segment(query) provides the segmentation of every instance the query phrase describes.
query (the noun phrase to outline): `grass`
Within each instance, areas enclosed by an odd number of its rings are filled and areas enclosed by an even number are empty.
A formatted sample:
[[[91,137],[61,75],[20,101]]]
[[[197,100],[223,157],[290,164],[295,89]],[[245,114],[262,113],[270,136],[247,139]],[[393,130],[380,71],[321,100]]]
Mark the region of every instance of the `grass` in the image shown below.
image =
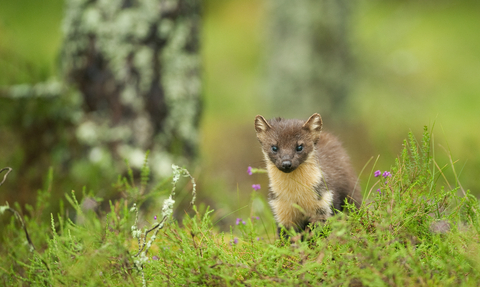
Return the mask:
[[[175,168],[172,190],[165,182],[152,187],[147,184],[149,174],[147,160],[138,184],[132,177],[119,179],[115,185],[121,197],[104,205],[91,193],[83,192],[83,200],[78,203],[76,191],[64,195],[71,208],[62,208],[61,214],[51,215],[51,221],[42,220],[40,215],[54,199],[49,198],[50,172],[45,189],[39,191],[36,207],[27,207],[27,213],[22,217],[31,240],[27,242],[24,229],[14,215],[1,233],[5,242],[1,247],[0,282],[6,286],[98,286],[162,286],[193,285],[210,286],[323,285],[366,286],[476,286],[480,281],[479,216],[480,208],[476,198],[456,184],[439,185],[446,167],[439,167],[434,159],[430,133],[425,129],[422,140],[418,142],[411,133],[404,142],[404,147],[388,174],[375,176],[372,168],[371,185],[367,183],[365,202],[358,211],[352,205],[349,214],[339,213],[322,226],[318,226],[303,240],[279,241],[257,216],[237,221],[227,233],[217,231],[211,209],[192,205],[192,213],[187,213],[181,223],[171,218],[176,184],[182,176],[191,177],[187,170]],[[160,197],[167,198],[162,207],[147,202]],[[19,205],[2,207],[2,212],[19,210]],[[157,219],[150,215],[161,211],[163,215]]]

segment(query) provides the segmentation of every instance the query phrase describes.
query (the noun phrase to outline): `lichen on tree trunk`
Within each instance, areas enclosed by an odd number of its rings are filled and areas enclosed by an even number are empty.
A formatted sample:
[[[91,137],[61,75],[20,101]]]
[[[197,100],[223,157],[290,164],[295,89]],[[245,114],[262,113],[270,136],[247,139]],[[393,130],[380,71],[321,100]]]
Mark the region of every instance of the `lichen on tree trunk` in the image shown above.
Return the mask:
[[[62,68],[67,78],[81,93],[83,100],[83,116],[76,132],[78,139],[85,145],[88,156],[92,161],[108,161],[121,170],[124,165],[122,158],[128,159],[131,166],[141,167],[146,150],[150,150],[150,166],[157,175],[163,176],[171,172],[171,163],[186,164],[194,159],[197,147],[197,129],[200,110],[200,94],[201,90],[199,45],[200,1],[191,0],[67,0],[63,25],[64,39],[61,58]]]

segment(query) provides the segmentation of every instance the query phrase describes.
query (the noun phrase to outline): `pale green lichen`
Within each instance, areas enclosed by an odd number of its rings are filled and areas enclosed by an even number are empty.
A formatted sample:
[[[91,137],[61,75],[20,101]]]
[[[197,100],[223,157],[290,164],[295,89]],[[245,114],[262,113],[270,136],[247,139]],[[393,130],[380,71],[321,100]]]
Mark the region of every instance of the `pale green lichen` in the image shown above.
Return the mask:
[[[141,149],[133,147],[129,145],[119,145],[118,150],[119,154],[124,158],[128,160],[130,167],[139,168],[141,168],[143,165],[145,157],[145,153],[146,152]]]
[[[201,83],[199,75],[200,67],[200,56],[197,48],[186,49],[192,43],[198,47],[199,17],[200,2],[185,0],[153,0],[133,1],[129,7],[124,7],[125,1],[117,0],[104,1],[68,0],[66,6],[66,15],[63,25],[65,40],[63,48],[63,69],[67,72],[82,69],[87,62],[86,51],[92,48],[105,59],[108,69],[112,73],[113,79],[106,87],[111,91],[119,89],[120,101],[122,105],[132,110],[135,114],[124,121],[114,122],[109,120],[106,111],[99,110],[85,115],[84,121],[78,128],[77,135],[82,142],[88,145],[105,146],[113,141],[121,143],[122,148],[121,157],[130,159],[138,157],[138,151],[150,149],[152,162],[158,162],[152,168],[154,175],[165,176],[169,174],[169,167],[173,161],[183,164],[189,163],[192,153],[172,154],[171,142],[179,142],[189,150],[194,151],[198,143],[198,136],[197,132]],[[161,134],[154,129],[154,120],[145,113],[146,103],[144,95],[149,93],[153,82],[157,80],[155,75],[159,75],[167,112],[167,116],[162,124]],[[151,32],[156,30],[157,40],[151,40]],[[120,126],[126,128],[130,133],[118,128]],[[154,65],[157,60],[160,64]]]
[[[39,83],[32,85],[27,84],[23,84],[12,86],[8,88],[8,96],[13,99],[28,98],[42,98],[57,97],[65,93],[66,89],[65,85],[61,82],[55,79],[52,79],[46,82]]]
[[[9,209],[9,206],[7,205],[3,206],[0,206],[0,214],[2,214],[7,210]]]
[[[165,200],[163,206],[162,211],[162,215],[165,217],[170,217],[173,212],[173,206],[175,202],[175,200],[173,200],[171,196]]]
[[[148,259],[146,255],[156,238],[157,234],[164,226],[166,222],[173,214],[173,209],[176,185],[178,181],[181,177],[190,177],[193,185],[192,194],[192,199],[191,203],[193,206],[196,195],[196,184],[194,179],[187,170],[176,165],[172,165],[173,174],[172,183],[173,186],[169,197],[164,200],[162,211],[162,220],[154,225],[151,229],[140,231],[137,226],[138,224],[138,209],[135,203],[129,212],[135,212],[135,223],[131,228],[132,232],[132,236],[138,240],[139,250],[137,254],[133,256],[134,263],[138,271],[141,273],[142,277],[143,286],[146,286],[145,276],[143,269],[144,264],[147,263]],[[153,233],[147,243],[146,241],[148,233],[153,232]]]

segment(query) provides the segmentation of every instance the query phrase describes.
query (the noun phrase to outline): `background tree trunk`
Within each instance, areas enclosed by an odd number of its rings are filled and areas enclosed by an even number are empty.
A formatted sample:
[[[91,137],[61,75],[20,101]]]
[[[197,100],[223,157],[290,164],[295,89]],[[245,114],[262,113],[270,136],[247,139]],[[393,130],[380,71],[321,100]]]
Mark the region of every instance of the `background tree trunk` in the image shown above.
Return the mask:
[[[324,118],[336,118],[344,112],[345,99],[348,94],[348,89],[351,79],[351,60],[347,38],[349,14],[349,0],[305,0],[297,1],[293,4],[286,0],[269,0],[268,5],[268,20],[267,61],[267,94],[275,115],[286,117],[296,117],[305,118],[315,112],[321,113]]]

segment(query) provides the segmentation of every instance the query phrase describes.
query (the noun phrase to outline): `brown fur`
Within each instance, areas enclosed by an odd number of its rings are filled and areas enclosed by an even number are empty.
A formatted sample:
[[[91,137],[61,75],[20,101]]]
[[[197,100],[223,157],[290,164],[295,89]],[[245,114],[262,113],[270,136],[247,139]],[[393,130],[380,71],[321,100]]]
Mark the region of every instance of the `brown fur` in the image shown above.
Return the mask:
[[[277,118],[267,121],[261,116],[257,116],[255,120],[255,127],[258,139],[262,147],[267,166],[270,183],[270,204],[278,224],[288,229],[293,228],[298,231],[304,230],[309,223],[323,222],[334,213],[332,208],[342,211],[345,198],[358,207],[361,203],[361,195],[356,176],[351,166],[349,158],[338,139],[332,135],[321,131],[322,127],[322,121],[319,114],[314,114],[307,121]],[[300,152],[298,146],[302,146]],[[275,151],[271,147],[276,147]]]

